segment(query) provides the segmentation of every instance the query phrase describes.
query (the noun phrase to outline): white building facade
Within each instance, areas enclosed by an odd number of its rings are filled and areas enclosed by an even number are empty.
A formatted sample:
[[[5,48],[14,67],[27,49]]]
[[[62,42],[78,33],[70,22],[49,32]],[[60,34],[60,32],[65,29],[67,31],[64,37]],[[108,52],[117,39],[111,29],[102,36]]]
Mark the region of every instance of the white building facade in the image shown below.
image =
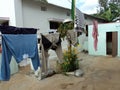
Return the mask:
[[[51,28],[50,25],[51,22],[61,22],[65,19],[70,18],[70,9],[65,8],[53,5],[48,3],[46,4],[39,2],[41,1],[33,0],[11,0],[10,8],[11,6],[10,15],[10,20],[9,24],[13,26],[22,27],[35,28],[39,29],[39,32],[42,33],[49,32]]]
[[[63,22],[64,19],[72,18],[70,16],[70,9],[66,8],[65,8],[58,6],[48,3],[46,4],[36,0],[11,0],[10,4],[10,8],[9,25],[12,26],[20,27],[31,28],[36,28],[38,29],[38,38],[40,34],[39,33],[44,33],[42,34],[47,33],[53,31],[51,30],[56,30],[56,29],[58,26],[59,22]],[[14,59],[13,61],[12,59],[10,66],[11,70],[11,74],[13,74],[17,72],[18,70],[17,64]],[[51,51],[52,56],[56,56],[54,52],[52,51]]]

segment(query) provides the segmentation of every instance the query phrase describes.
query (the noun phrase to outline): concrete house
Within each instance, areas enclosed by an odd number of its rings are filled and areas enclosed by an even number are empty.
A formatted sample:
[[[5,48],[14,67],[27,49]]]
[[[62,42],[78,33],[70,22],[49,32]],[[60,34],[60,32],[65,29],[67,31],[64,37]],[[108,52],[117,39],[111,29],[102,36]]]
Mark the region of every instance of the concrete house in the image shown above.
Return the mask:
[[[39,38],[39,33],[44,33],[48,32],[55,31],[58,27],[59,22],[63,22],[63,20],[67,18],[71,18],[70,11],[70,9],[68,8],[63,7],[49,3],[49,2],[46,4],[42,3],[38,0],[11,0],[10,3],[10,12],[9,10],[10,16],[5,18],[3,17],[0,18],[0,24],[4,24],[12,26],[23,27],[33,28],[37,28],[38,30],[38,36]],[[11,62],[10,66],[11,70],[11,74],[16,73],[18,70],[18,66],[14,59]]]
[[[113,57],[118,56],[120,56],[120,23],[114,22],[116,23],[108,23],[102,24],[98,24],[98,40],[97,47],[97,51],[95,51],[93,41],[94,43],[92,35],[93,29],[93,25],[89,25],[89,29],[87,30],[89,30],[88,37],[88,51],[90,55],[104,55],[102,56],[112,55]]]
[[[38,0],[12,0],[11,3],[11,11],[9,24],[12,25],[20,27],[28,27],[37,28],[39,29],[38,33],[42,33],[49,32],[49,31],[57,28],[58,27],[58,23],[63,21],[64,19],[69,18],[70,18],[70,10],[67,8],[62,7],[55,5],[52,4],[48,2],[47,4],[42,3]]]

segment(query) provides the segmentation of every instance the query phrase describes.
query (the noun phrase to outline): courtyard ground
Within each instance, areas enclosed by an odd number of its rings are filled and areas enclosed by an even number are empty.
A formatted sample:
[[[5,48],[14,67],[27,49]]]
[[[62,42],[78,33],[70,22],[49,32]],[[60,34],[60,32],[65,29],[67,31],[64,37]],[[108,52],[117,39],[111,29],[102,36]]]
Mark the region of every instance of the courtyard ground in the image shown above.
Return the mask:
[[[52,76],[39,81],[34,77],[27,74],[28,73],[30,69],[29,66],[25,67],[20,69],[19,72],[11,76],[11,77],[10,81],[1,81],[0,84],[0,90],[120,90],[120,59],[119,57],[105,56],[92,56],[87,54],[81,53],[79,53],[80,67],[80,69],[84,71],[84,75],[81,77],[76,77],[72,75],[68,76],[66,76],[62,74],[56,74]],[[54,69],[56,68],[56,59],[50,61],[50,67]]]

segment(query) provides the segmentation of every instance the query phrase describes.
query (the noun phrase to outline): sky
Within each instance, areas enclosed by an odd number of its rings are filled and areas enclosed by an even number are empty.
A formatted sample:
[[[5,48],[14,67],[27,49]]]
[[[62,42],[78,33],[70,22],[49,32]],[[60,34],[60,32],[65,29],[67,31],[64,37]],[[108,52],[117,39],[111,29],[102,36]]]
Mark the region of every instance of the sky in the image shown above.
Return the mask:
[[[92,14],[97,12],[98,0],[76,0],[76,7],[78,8],[84,13],[88,14]],[[9,17],[9,8],[10,10],[9,6],[9,2],[8,1],[10,0],[0,0],[0,17]],[[71,0],[48,0],[49,3],[50,1],[50,3],[65,7],[66,8],[71,8]]]
[[[80,9],[83,13],[90,14],[96,13],[97,12],[98,0],[76,0],[76,7]],[[48,2],[62,6],[66,7],[71,8],[71,0],[48,0]]]
[[[83,13],[90,14],[97,13],[98,4],[98,0],[76,0],[76,5]]]

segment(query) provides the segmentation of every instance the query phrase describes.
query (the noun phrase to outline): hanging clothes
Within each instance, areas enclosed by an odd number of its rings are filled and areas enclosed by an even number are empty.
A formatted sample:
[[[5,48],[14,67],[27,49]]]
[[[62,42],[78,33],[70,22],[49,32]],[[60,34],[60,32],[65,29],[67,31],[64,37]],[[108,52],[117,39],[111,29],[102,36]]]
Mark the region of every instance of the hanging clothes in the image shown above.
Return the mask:
[[[55,51],[59,59],[59,62],[62,62],[63,57],[61,44],[61,40],[59,34],[60,33],[50,33],[52,34],[42,35],[41,33],[41,39],[40,43],[42,52],[42,71],[45,73],[47,73],[48,67],[48,58],[49,56],[48,51],[51,49]]]
[[[14,56],[14,59],[15,57],[17,63],[19,63],[23,60],[25,55],[26,55],[30,58],[31,58],[34,69],[37,70],[40,65],[39,57],[38,53],[37,40],[37,34],[33,34],[33,32],[28,32],[31,30],[35,32],[38,30],[34,29],[26,29],[22,28],[10,27],[6,27],[6,30],[5,27],[2,27],[3,28],[5,29],[1,29],[1,28],[0,26],[0,30],[2,31],[2,58],[0,70],[0,80],[4,80],[6,81],[10,79],[10,67],[11,57]],[[16,30],[15,31],[15,32],[12,31]],[[17,33],[17,34],[15,33],[16,31]],[[26,32],[23,31],[25,30]],[[8,32],[10,31],[11,33]],[[3,31],[4,30],[6,31]]]
[[[77,8],[75,9],[76,11],[76,15],[75,19],[76,29],[77,31],[81,31],[84,30],[85,24],[85,18],[83,13]]]
[[[49,50],[52,45],[52,41],[51,43],[45,36],[41,34],[42,42],[42,44],[44,47],[43,46],[44,50]]]
[[[98,22],[94,20],[93,23],[93,30],[92,34],[94,41],[94,47],[95,51],[97,51],[97,47],[98,39]]]
[[[31,28],[20,28],[12,26],[0,26],[0,30],[2,34],[36,34],[37,33],[37,29]]]

